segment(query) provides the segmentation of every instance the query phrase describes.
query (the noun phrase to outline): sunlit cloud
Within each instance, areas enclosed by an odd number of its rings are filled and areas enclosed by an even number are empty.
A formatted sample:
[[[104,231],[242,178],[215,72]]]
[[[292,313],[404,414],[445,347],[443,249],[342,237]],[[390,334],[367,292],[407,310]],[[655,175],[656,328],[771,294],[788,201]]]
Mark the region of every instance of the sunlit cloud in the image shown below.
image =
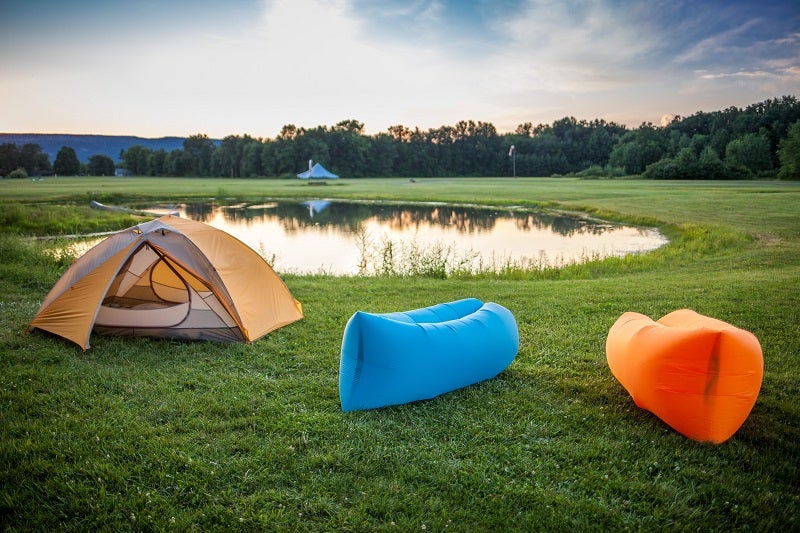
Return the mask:
[[[700,77],[704,79],[738,78],[760,78],[773,77],[774,74],[761,70],[756,71],[741,71],[730,73],[715,73],[717,74],[703,73]]]
[[[780,68],[780,72],[786,76],[796,81],[800,82],[800,65],[794,65],[781,69]]]
[[[254,78],[263,77],[262,82],[271,84],[264,90],[270,101],[263,103],[290,122],[305,126],[327,124],[350,118],[366,121],[385,117],[381,130],[406,117],[407,110],[413,106],[446,105],[446,98],[458,98],[458,90],[448,79],[448,70],[441,67],[449,61],[435,49],[390,42],[371,41],[364,36],[364,21],[355,16],[349,2],[322,2],[315,0],[277,0],[266,4],[262,26],[249,37],[249,43],[258,58],[258,73],[252,73]]]

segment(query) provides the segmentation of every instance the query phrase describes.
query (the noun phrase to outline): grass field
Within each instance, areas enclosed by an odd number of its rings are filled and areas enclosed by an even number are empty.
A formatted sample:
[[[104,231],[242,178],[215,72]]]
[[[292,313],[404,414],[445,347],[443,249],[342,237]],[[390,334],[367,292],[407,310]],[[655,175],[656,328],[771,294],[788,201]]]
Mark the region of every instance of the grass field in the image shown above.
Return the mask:
[[[320,188],[289,180],[57,178],[39,182],[0,180],[0,448],[0,526],[12,530],[176,530],[395,531],[795,530],[800,524],[800,183],[545,179],[342,180]],[[23,332],[42,299],[70,262],[47,255],[45,245],[19,235],[97,231],[130,226],[132,217],[88,209],[88,200],[133,204],[154,199],[213,198],[220,201],[315,197],[542,206],[660,227],[672,243],[647,255],[600,261],[550,272],[511,271],[502,275],[456,276],[446,278],[283,276],[307,317],[250,345],[95,337],[88,352],[47,334]],[[763,348],[765,371],[760,396],[747,421],[727,443],[712,445],[689,441],[635,405],[607,368],[604,349],[607,331],[620,314],[631,309],[656,318],[684,306],[754,332]],[[344,325],[355,310],[378,312],[408,309],[469,296],[498,302],[514,312],[522,338],[516,361],[497,378],[424,402],[365,412],[341,413],[338,400],[338,359]]]

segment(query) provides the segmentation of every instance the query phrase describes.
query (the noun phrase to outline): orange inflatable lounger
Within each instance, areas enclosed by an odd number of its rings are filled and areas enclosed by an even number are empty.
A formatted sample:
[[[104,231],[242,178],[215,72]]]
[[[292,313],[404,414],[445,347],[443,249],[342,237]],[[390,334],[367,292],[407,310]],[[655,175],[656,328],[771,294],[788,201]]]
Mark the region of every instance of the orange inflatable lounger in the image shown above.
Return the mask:
[[[720,443],[730,438],[745,421],[756,401],[763,377],[763,357],[759,342],[753,334],[716,319],[701,315],[691,310],[683,309],[672,312],[657,321],[639,313],[625,312],[610,328],[606,344],[607,359],[611,372],[629,393],[637,406],[653,413],[678,432],[691,439],[705,442]]]

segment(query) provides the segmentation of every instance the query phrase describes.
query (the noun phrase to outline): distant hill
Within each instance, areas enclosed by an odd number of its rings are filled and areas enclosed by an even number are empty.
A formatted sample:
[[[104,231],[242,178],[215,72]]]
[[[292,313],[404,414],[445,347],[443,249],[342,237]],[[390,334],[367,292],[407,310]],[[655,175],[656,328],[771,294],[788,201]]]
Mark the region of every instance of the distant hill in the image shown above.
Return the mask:
[[[168,152],[177,149],[183,149],[184,137],[146,138],[131,136],[52,134],[6,133],[0,133],[0,144],[10,143],[20,146],[30,143],[38,144],[49,157],[52,164],[59,150],[64,146],[73,148],[81,162],[88,163],[90,157],[94,155],[106,155],[116,162],[120,162],[120,152],[136,145],[140,145],[151,150],[163,149]]]

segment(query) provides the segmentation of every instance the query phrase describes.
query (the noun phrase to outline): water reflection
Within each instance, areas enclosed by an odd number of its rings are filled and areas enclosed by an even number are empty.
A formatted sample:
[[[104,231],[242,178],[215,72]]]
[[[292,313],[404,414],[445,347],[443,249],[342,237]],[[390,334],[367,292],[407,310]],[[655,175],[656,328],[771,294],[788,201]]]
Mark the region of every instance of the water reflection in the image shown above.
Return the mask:
[[[421,254],[433,252],[448,255],[447,260],[472,270],[489,268],[496,269],[511,263],[545,266],[557,266],[582,260],[652,250],[667,242],[656,230],[614,225],[558,214],[517,210],[436,204],[414,205],[394,205],[314,199],[301,202],[273,202],[222,206],[207,202],[176,205],[141,206],[151,212],[178,212],[181,216],[207,223],[232,234],[265,256],[279,272],[354,274],[386,271],[386,265],[369,265],[365,261],[386,261],[387,246],[398,268],[411,259],[402,255],[413,254],[418,262]]]
[[[266,204],[239,204],[220,206],[210,203],[202,203],[149,207],[148,211],[158,213],[177,212],[182,216],[207,223],[218,220],[221,212],[223,221],[233,225],[278,222],[284,231],[290,232],[303,231],[309,228],[323,226],[345,231],[357,231],[366,221],[374,219],[384,223],[394,231],[409,233],[436,227],[452,229],[459,234],[468,235],[484,232],[493,232],[502,220],[513,220],[516,228],[521,232],[531,232],[537,230],[547,230],[565,237],[587,233],[597,235],[618,230],[622,227],[576,217],[542,212],[526,212],[513,209],[503,210],[461,206],[439,205],[388,205],[369,203],[349,203],[326,200],[310,200],[298,203],[290,202],[274,202]]]

